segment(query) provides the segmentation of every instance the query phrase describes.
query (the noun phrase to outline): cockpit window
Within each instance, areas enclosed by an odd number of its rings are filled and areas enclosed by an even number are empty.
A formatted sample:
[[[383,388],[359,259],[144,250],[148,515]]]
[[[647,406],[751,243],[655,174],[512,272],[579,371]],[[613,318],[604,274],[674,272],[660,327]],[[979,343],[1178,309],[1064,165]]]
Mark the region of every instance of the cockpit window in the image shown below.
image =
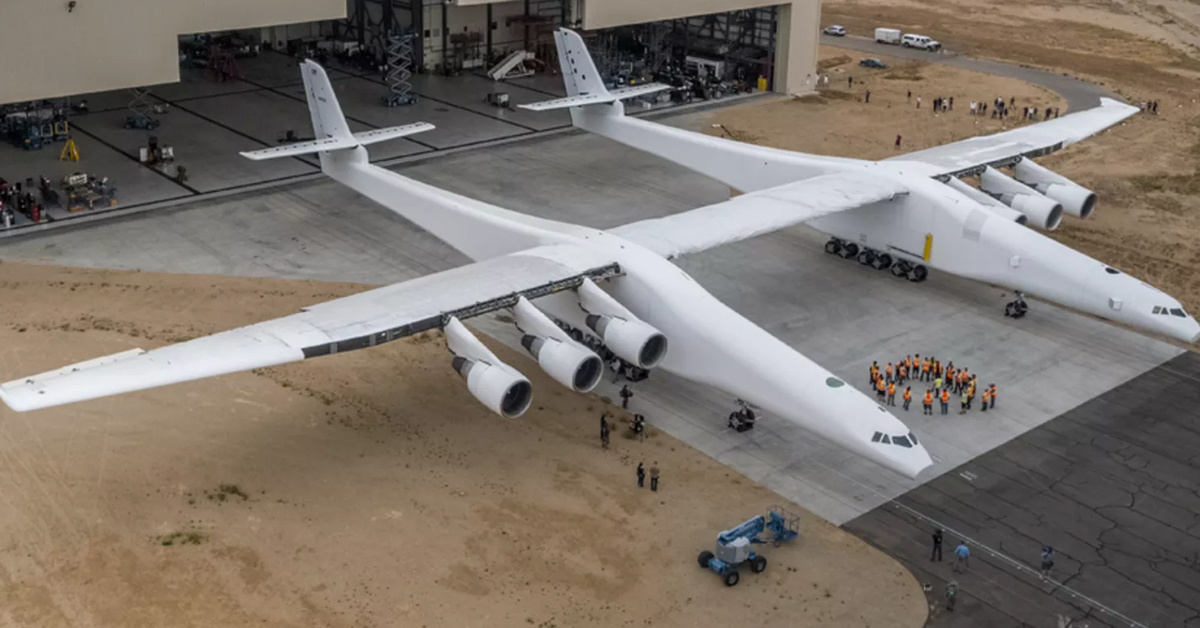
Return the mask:
[[[1186,319],[1187,315],[1182,308],[1173,308],[1169,311],[1172,315]]]
[[[1161,314],[1163,309],[1165,309],[1160,306],[1154,306],[1152,313],[1152,314],[1157,315]]]
[[[1109,274],[1116,275],[1120,274],[1120,271],[1110,267],[1105,267],[1105,271]]]
[[[882,438],[883,434],[880,432],[875,432],[872,439],[872,442],[880,442]]]
[[[907,448],[913,447],[906,436],[896,436],[892,439],[893,443]]]
[[[888,435],[886,435],[886,434],[882,436],[882,438],[881,442],[884,444],[890,444],[891,442]]]
[[[909,432],[908,437],[912,442],[915,445],[919,445],[919,443],[915,435],[916,434]]]
[[[875,432],[872,438],[872,442],[895,445],[908,448],[919,445],[916,435],[910,432],[906,435],[898,435],[890,436],[881,432]]]

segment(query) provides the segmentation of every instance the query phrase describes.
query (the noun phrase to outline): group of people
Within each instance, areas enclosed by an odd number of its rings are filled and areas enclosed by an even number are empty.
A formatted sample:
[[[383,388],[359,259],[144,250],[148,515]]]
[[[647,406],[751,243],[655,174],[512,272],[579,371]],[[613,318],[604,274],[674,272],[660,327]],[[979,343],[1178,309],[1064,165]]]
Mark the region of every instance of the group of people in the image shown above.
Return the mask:
[[[964,573],[969,567],[970,550],[965,540],[960,540],[959,545],[954,549],[952,569],[954,573]],[[1044,580],[1048,578],[1054,565],[1055,551],[1050,545],[1042,546],[1039,576]],[[941,562],[943,558],[942,549],[944,537],[943,529],[936,529],[932,536],[932,546],[930,562]],[[959,587],[957,581],[952,580],[947,585],[945,596],[947,601],[946,609],[950,611],[954,610]]]
[[[977,393],[982,392],[981,410],[995,409],[998,389],[994,383],[980,389],[977,375],[971,373],[967,367],[957,368],[952,361],[944,365],[934,356],[922,357],[918,354],[907,356],[894,364],[889,362],[882,370],[876,361],[869,367],[869,380],[880,402],[890,406],[896,406],[896,396],[898,387],[904,386],[901,397],[904,411],[909,410],[913,394],[909,381],[927,382],[933,384],[922,394],[923,414],[932,415],[934,402],[940,402],[941,414],[948,414],[951,394],[959,397],[961,405],[960,414],[964,414],[973,406]]]
[[[1158,110],[1158,101],[1156,100],[1154,101],[1144,101],[1140,103],[1140,109],[1144,112],[1151,113],[1157,116]]]

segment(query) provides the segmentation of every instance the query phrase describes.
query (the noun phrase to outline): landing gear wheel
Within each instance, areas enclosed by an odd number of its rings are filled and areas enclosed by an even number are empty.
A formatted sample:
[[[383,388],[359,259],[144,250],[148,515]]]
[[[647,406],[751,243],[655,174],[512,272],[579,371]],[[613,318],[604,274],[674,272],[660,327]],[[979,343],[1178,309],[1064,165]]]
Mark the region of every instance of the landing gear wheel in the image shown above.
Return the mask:
[[[826,253],[831,254],[839,254],[841,251],[841,245],[839,241],[835,239],[831,239],[824,245],[824,249]]]
[[[740,580],[740,574],[735,570],[731,570],[725,573],[722,579],[727,587],[732,587],[738,584]]]
[[[916,265],[908,272],[908,279],[913,282],[922,282],[927,279],[928,273],[927,269],[922,265]]]
[[[854,243],[844,243],[839,254],[844,258],[849,259],[857,256],[859,251],[858,245]]]
[[[911,267],[906,262],[898,261],[892,265],[891,270],[892,274],[897,277],[905,277],[908,273]]]
[[[713,552],[707,551],[703,551],[699,554],[698,561],[699,565],[703,568],[709,568],[710,563],[714,556]]]
[[[757,556],[750,564],[751,571],[755,573],[761,573],[766,569],[767,565],[767,560],[761,556]]]
[[[880,270],[891,267],[893,263],[892,257],[885,253],[877,254],[875,261],[871,264],[875,269]]]
[[[869,249],[864,249],[857,255],[857,261],[863,265],[872,265],[876,258],[875,252]]]

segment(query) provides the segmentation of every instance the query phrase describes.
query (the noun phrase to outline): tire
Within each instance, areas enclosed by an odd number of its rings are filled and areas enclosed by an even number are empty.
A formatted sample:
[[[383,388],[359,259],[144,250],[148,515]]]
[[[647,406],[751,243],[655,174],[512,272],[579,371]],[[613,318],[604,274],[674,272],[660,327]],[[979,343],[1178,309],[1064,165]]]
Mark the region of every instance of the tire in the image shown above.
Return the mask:
[[[928,275],[928,269],[922,265],[916,265],[908,272],[908,279],[913,282],[922,282],[926,280]]]
[[[714,554],[711,552],[706,550],[701,552],[698,557],[698,562],[701,567],[706,569],[709,568],[711,560],[714,558]]]
[[[872,265],[875,269],[880,270],[891,267],[893,263],[892,257],[888,254],[884,253],[876,256],[876,260]]]
[[[832,240],[827,241],[824,247],[825,252],[829,254],[839,254],[841,249],[841,245],[835,240],[831,239]]]
[[[905,277],[908,273],[907,264],[901,261],[896,261],[891,268],[891,272],[894,276],[899,277]]]
[[[737,585],[740,580],[740,575],[737,570],[730,569],[723,576],[723,581],[727,587],[732,587]]]
[[[846,243],[842,245],[840,253],[842,257],[847,259],[856,257],[859,251],[858,245],[854,243]]]
[[[863,265],[871,265],[875,261],[876,255],[871,249],[862,249],[857,256],[857,261]]]
[[[756,556],[754,560],[750,564],[751,571],[755,573],[762,573],[766,569],[767,565],[767,561],[765,557],[761,556]]]

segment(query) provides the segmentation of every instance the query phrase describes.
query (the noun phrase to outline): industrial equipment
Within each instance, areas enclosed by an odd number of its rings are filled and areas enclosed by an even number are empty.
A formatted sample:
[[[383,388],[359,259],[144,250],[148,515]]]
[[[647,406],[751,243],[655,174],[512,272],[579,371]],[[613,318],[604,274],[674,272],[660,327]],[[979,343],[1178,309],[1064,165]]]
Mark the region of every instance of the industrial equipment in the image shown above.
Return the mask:
[[[707,550],[700,553],[698,560],[700,567],[710,569],[719,575],[727,586],[735,586],[740,580],[738,566],[748,562],[751,572],[760,573],[766,569],[767,563],[766,558],[753,551],[750,546],[769,542],[759,537],[768,530],[773,534],[769,540],[776,548],[782,543],[798,538],[800,522],[798,516],[778,506],[771,506],[765,516],[759,515],[731,529],[722,532],[718,535],[715,554]]]
[[[63,178],[63,187],[66,194],[68,211],[73,212],[95,209],[96,207],[111,206],[117,206],[116,193],[116,187],[110,184],[107,178],[100,178],[83,173],[73,173]]]
[[[757,416],[753,409],[742,399],[737,400],[739,408],[730,414],[728,418],[728,427],[739,433],[753,429]]]
[[[493,92],[486,95],[484,101],[486,103],[495,107],[504,108],[510,108],[510,98],[508,92]]]
[[[522,50],[511,53],[486,72],[489,77],[496,81],[532,76],[535,72],[526,65],[526,61],[533,62],[536,58],[534,53]]]
[[[411,105],[417,103],[417,96],[412,91],[411,80],[413,64],[413,34],[409,32],[402,32],[390,31],[388,35],[386,52],[387,60],[385,79],[389,92],[382,100],[385,106],[392,107]]]

